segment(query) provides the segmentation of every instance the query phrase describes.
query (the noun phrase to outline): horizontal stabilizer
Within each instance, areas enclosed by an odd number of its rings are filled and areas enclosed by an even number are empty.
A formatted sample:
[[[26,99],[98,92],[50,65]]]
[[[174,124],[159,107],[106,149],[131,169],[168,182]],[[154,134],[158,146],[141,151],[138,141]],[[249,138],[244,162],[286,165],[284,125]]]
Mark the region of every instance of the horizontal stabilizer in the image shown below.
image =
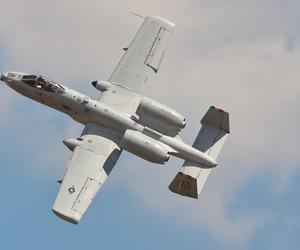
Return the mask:
[[[221,109],[218,109],[212,106],[207,112],[201,120],[202,126],[195,141],[194,142],[193,147],[207,154],[216,160],[230,131],[229,124],[229,114]],[[212,169],[205,167],[207,166],[187,161],[185,161],[180,171],[173,180],[169,186],[169,188],[172,192],[177,193],[181,195],[190,197],[197,198],[203,187]]]

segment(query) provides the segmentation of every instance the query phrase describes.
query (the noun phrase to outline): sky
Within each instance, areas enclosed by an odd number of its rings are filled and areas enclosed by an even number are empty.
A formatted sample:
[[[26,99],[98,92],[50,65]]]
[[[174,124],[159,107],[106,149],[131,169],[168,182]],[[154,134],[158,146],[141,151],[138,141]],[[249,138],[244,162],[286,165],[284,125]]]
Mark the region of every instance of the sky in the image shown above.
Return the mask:
[[[300,176],[299,136],[300,120],[298,113],[300,88],[299,66],[300,62],[300,2],[295,0],[125,0],[121,1],[111,0],[0,0],[1,7],[0,24],[0,72],[15,71],[41,74],[95,98],[100,94],[90,83],[94,80],[107,80],[122,54],[122,48],[128,45],[143,20],[128,13],[133,11],[143,15],[159,15],[177,24],[171,40],[161,70],[151,87],[149,96],[175,108],[186,116],[187,125],[180,136],[191,145],[200,128],[200,120],[210,105],[221,107],[230,113],[231,132],[218,159],[219,165],[211,174],[198,200],[178,196],[168,191],[168,185],[182,166],[182,160],[171,159],[166,165],[155,165],[124,152],[111,174],[78,226],[59,220],[51,211],[58,189],[57,181],[63,176],[71,152],[63,145],[62,140],[79,136],[84,127],[56,111],[25,98],[4,85],[0,83],[0,137],[2,141],[0,148],[1,164],[0,249],[43,249],[47,250],[58,249],[229,249],[297,249],[299,244],[300,218],[299,186]]]

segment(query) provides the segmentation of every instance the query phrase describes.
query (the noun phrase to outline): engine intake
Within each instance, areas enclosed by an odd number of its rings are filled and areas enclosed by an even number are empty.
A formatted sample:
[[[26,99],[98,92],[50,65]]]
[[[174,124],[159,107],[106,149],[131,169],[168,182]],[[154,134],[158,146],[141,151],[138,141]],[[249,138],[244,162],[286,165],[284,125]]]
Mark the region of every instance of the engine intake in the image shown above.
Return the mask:
[[[131,130],[126,130],[126,131],[121,141],[119,146],[125,150],[142,158],[149,161],[154,163],[163,164],[169,160],[170,156],[168,150],[164,148],[162,144],[159,142],[139,132]]]

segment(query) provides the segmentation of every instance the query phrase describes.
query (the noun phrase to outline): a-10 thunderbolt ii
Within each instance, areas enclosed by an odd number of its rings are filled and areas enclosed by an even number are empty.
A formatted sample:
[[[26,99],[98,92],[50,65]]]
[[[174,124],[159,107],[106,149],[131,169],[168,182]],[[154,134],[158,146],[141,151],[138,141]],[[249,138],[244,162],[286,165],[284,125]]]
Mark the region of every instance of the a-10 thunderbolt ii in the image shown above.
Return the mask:
[[[202,126],[192,147],[188,145],[181,140],[178,134],[185,126],[186,122],[184,116],[167,106],[145,96],[152,80],[158,72],[163,58],[168,40],[176,26],[171,22],[159,17],[146,17],[144,22],[128,48],[124,48],[125,52],[121,60],[113,72],[108,81],[95,81],[91,84],[102,93],[97,101],[87,96],[74,90],[49,80],[43,76],[14,72],[9,72],[2,74],[1,79],[10,87],[21,94],[64,113],[85,126],[81,136],[75,139],[64,139],[64,144],[73,152],[60,187],[56,200],[52,209],[57,216],[69,222],[77,224],[113,168],[123,149],[153,163],[162,164],[166,163],[172,155],[184,160],[183,166],[168,187],[173,192],[187,197],[197,198],[212,168],[217,166],[216,159],[222,147],[229,132],[229,114],[221,109],[211,107],[201,120]]]

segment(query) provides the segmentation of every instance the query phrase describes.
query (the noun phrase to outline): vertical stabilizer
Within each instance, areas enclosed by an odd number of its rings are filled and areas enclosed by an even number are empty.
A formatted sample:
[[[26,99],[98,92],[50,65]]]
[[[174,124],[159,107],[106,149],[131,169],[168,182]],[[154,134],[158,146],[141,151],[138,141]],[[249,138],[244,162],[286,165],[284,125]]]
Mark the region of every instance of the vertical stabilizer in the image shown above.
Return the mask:
[[[216,108],[212,106],[205,114],[201,121],[202,126],[193,144],[193,147],[207,154],[216,160],[230,131],[229,124],[229,113],[221,109]],[[190,197],[197,198],[203,187],[210,173],[211,169],[212,168],[208,168],[204,165],[199,164],[188,161],[185,161],[180,171],[173,180],[169,186],[169,188],[172,192],[177,193],[181,195]]]

